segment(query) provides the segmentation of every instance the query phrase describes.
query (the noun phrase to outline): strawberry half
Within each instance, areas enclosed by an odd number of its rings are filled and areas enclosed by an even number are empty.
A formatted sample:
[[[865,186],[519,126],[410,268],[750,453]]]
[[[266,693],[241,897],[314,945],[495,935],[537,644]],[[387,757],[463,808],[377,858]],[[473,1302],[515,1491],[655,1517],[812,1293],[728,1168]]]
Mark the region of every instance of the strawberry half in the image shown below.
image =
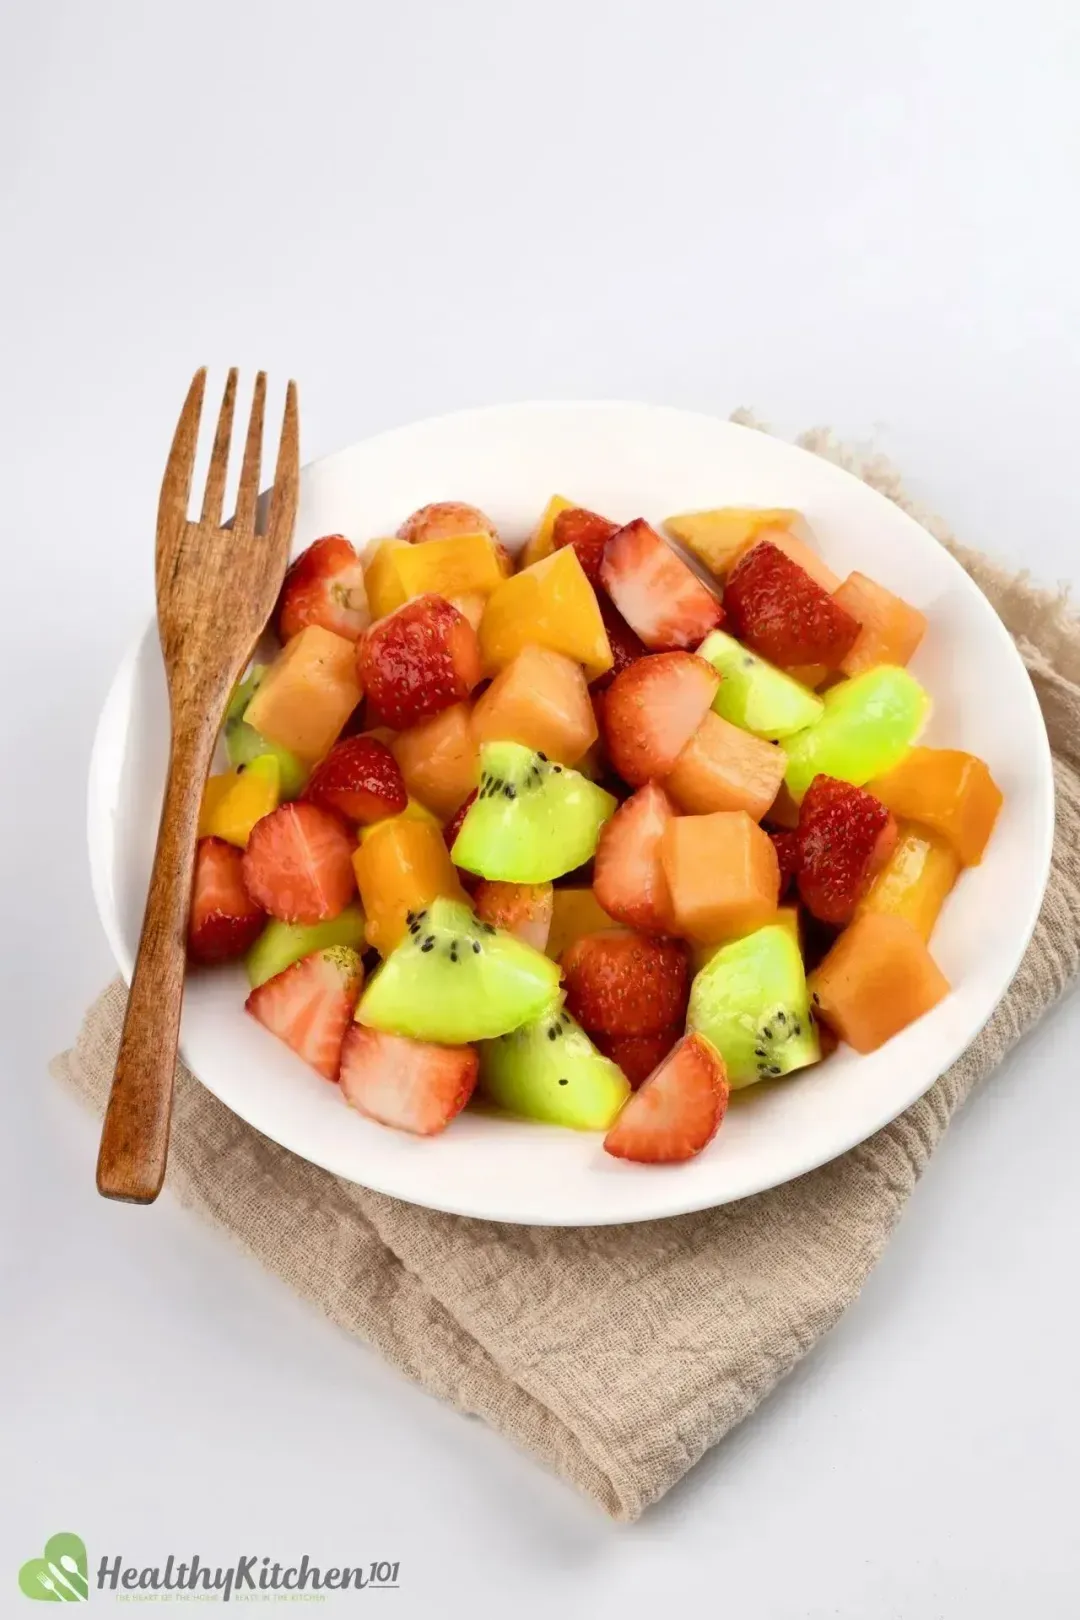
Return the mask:
[[[607,540],[618,531],[618,525],[596,513],[584,508],[569,508],[557,514],[552,533],[553,549],[559,549],[567,545],[573,546],[583,570],[595,590],[600,584],[600,569]]]
[[[363,968],[357,952],[346,945],[326,948],[298,961],[251,992],[245,1004],[247,1011],[325,1078],[332,1081],[337,1078],[345,1035],[351,1024],[363,980]]]
[[[191,960],[208,964],[225,962],[242,956],[262,931],[266,918],[263,910],[248,894],[243,875],[243,851],[218,837],[205,837],[197,844],[189,928],[188,951]]]
[[[598,903],[614,920],[645,933],[668,934],[675,932],[670,891],[659,854],[662,834],[676,812],[661,786],[650,781],[623,804],[601,831],[594,859],[593,889]]]
[[[467,698],[483,676],[478,638],[469,621],[444,598],[428,593],[409,602],[373,625],[358,646],[358,672],[361,685],[377,719],[399,731],[406,729]]]
[[[478,1058],[475,1049],[426,1043],[374,1030],[353,1022],[345,1037],[339,1076],[342,1091],[347,1101],[367,1116],[383,1124],[424,1136],[438,1134],[467,1103],[476,1085]]]
[[[636,1091],[659,1065],[684,1034],[682,1022],[646,1035],[612,1036],[594,1032],[591,1037],[597,1048],[619,1066],[632,1088]]]
[[[620,931],[604,931],[580,937],[561,958],[568,1010],[586,1030],[625,1036],[649,1034],[683,1020],[689,992],[687,955],[681,943]]]
[[[689,1034],[679,1041],[661,1065],[629,1099],[604,1139],[605,1152],[638,1163],[681,1163],[697,1155],[714,1137],[725,1114],[729,1093],[724,1063],[711,1044],[698,1034]]]
[[[600,569],[600,580],[622,616],[649,649],[662,650],[695,646],[725,617],[721,603],[658,532],[640,517],[616,532],[607,543]]]
[[[647,656],[630,665],[611,683],[598,707],[609,757],[616,772],[632,786],[641,786],[651,779],[669,775],[678,756],[699,727],[711,705],[720,679],[711,665],[689,653],[678,651]]]
[[[473,893],[473,907],[479,919],[505,931],[542,953],[546,950],[553,912],[553,892],[551,883],[530,884],[481,879]]]
[[[307,785],[304,796],[307,800],[357,823],[366,825],[401,812],[406,808],[408,796],[400,768],[386,744],[373,736],[360,734],[339,741],[314,771]]]
[[[800,863],[800,856],[798,835],[795,831],[766,829],[776,852],[780,875],[779,900],[784,899],[796,878]]]
[[[278,601],[276,627],[280,639],[285,642],[309,625],[316,625],[355,642],[371,622],[362,564],[354,548],[343,535],[335,534],[315,540],[293,563],[286,574]]]
[[[803,799],[797,832],[799,862],[798,879],[799,894],[810,912],[822,922],[841,927],[849,921],[877,871],[890,856],[898,838],[897,823],[889,810],[873,795],[846,782],[820,774],[813,779]]]
[[[338,916],[356,891],[352,859],[354,844],[337,818],[309,801],[284,804],[255,824],[243,855],[243,877],[250,895],[272,916],[284,922],[311,924]]]
[[[590,688],[594,695],[603,692],[621,672],[649,652],[640,638],[602,591],[598,596],[598,603],[613,657],[613,667],[590,683]]]
[[[723,600],[729,620],[729,630],[755,651],[781,667],[818,664],[828,670],[837,669],[858,636],[862,625],[801,567],[770,541],[759,541],[745,554],[728,577]]]

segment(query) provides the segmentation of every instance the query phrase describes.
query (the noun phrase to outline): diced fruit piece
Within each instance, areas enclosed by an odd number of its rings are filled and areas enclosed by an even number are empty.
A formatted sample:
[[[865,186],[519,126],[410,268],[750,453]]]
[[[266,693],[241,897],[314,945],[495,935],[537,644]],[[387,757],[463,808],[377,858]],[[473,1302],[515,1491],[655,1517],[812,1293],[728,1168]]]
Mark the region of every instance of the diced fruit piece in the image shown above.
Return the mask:
[[[425,595],[410,601],[373,626],[360,643],[357,652],[358,675],[372,709],[384,724],[404,730],[467,698],[482,676],[477,636],[468,621],[451,604],[439,596]]]
[[[811,913],[822,922],[841,927],[848,923],[875,876],[891,855],[898,839],[896,821],[887,808],[872,794],[845,782],[821,774],[813,780],[803,800],[796,837],[798,841],[798,884],[800,897]]]
[[[804,729],[819,719],[823,711],[823,702],[815,694],[722,631],[711,632],[697,650],[697,655],[712,664],[722,678],[712,707],[723,719],[766,740],[777,741]]]
[[[526,645],[499,674],[478,700],[473,713],[473,731],[479,743],[510,740],[547,755],[549,759],[574,766],[597,737],[597,724],[581,664],[545,647]]]
[[[664,650],[694,646],[724,618],[720,601],[672,548],[643,518],[622,527],[607,543],[600,569],[600,580],[620,614],[650,649]]]
[[[231,765],[235,767],[246,766],[258,757],[273,754],[278,762],[281,800],[296,798],[304,788],[309,769],[289,750],[272,743],[244,719],[245,711],[266,673],[267,665],[256,664],[236,687],[226,712],[224,734],[227,754]]]
[[[803,950],[803,915],[796,903],[780,905],[774,918],[767,926],[781,926],[787,929],[801,954]],[[690,951],[691,972],[695,975],[711,962],[718,952],[724,949],[731,940],[691,946]],[[813,918],[808,921],[818,927]],[[830,930],[830,944],[834,933]]]
[[[393,612],[409,599],[398,569],[399,559],[408,548],[408,542],[396,539],[384,539],[372,553],[365,567],[365,583],[372,619],[379,620]]]
[[[314,952],[250,992],[245,1009],[328,1081],[337,1079],[343,1042],[350,1024],[364,976],[360,957],[353,948],[338,945]]]
[[[336,817],[306,801],[282,805],[254,826],[243,859],[244,878],[249,892],[270,915],[288,923],[315,924],[338,916],[355,894],[351,840]]]
[[[463,533],[417,545],[411,545],[394,554],[394,567],[408,599],[428,593],[450,598],[469,593],[475,593],[487,598],[505,576],[495,542],[488,532]]]
[[[765,543],[773,545],[806,573],[829,594],[835,593],[840,585],[840,579],[806,540],[787,527],[769,527],[761,530],[747,549],[747,554],[754,545]]]
[[[425,805],[418,800],[410,796],[407,800],[405,807],[399,815],[358,828],[358,838],[360,843],[364,843],[392,821],[405,820],[421,822],[442,833],[442,825],[438,817]]]
[[[553,530],[553,550],[572,545],[590,583],[596,589],[600,584],[600,570],[606,542],[620,527],[598,513],[576,506],[556,515]]]
[[[538,951],[546,951],[553,909],[553,891],[551,883],[527,884],[480,880],[473,896],[473,905],[478,918],[499,928]]]
[[[964,866],[979,865],[994,827],[1004,797],[981,758],[959,750],[916,747],[890,768],[878,765],[869,789],[897,815],[939,832],[951,842]]]
[[[472,627],[474,631],[478,633],[486,606],[487,599],[486,595],[476,592],[472,592],[453,596],[448,599],[453,607],[457,609]]]
[[[454,863],[483,877],[509,882],[542,883],[576,869],[594,856],[601,827],[615,811],[616,799],[579,773],[547,760],[544,755],[512,742],[485,743],[481,751],[481,775],[478,795],[466,814],[452,850]]]
[[[710,943],[745,933],[774,919],[779,896],[779,871],[776,853],[766,832],[743,810],[677,817],[668,824],[662,843],[662,858],[672,898],[676,932],[695,942]]]
[[[633,1090],[637,1090],[659,1065],[684,1034],[684,1024],[680,1021],[664,1029],[643,1035],[613,1036],[596,1032],[593,1038],[598,1048],[620,1068]]]
[[[223,778],[211,778],[204,793],[204,801],[200,812],[199,835],[221,838],[241,848],[245,847],[255,824],[277,807],[280,797],[280,766],[275,755],[266,755],[255,759],[246,767],[225,773]]]
[[[450,1046],[418,1041],[353,1023],[344,1036],[339,1081],[345,1101],[379,1123],[424,1137],[442,1131],[467,1103],[476,1085],[478,1066],[477,1050],[469,1046]]]
[[[309,926],[271,919],[262,930],[246,954],[245,965],[249,983],[253,989],[282,973],[295,962],[325,948],[346,944],[361,953],[365,945],[365,918],[359,905],[350,904],[335,919]]]
[[[292,752],[303,763],[310,766],[326,755],[360,700],[361,690],[356,671],[356,649],[350,641],[318,625],[309,625],[293,636],[267,671],[245,712],[245,720],[271,742]]]
[[[902,825],[896,846],[858,907],[858,912],[879,912],[904,916],[914,925],[924,941],[928,941],[944,901],[954,885],[960,869],[960,860],[953,846],[939,834],[912,824]]]
[[[796,878],[800,865],[800,853],[798,832],[794,830],[770,830],[768,835],[776,852],[780,876],[780,900],[785,898]]]
[[[820,663],[831,669],[839,666],[859,635],[859,623],[816,580],[773,543],[762,541],[753,546],[731,572],[725,588],[724,604],[732,632],[753,650],[781,668],[794,665]]]
[[[446,501],[429,504],[412,513],[397,530],[399,538],[414,545],[478,533],[485,534],[498,541],[498,535],[493,523],[478,507],[461,502]]]
[[[578,1130],[606,1130],[630,1094],[628,1082],[615,1064],[600,1052],[570,1014],[557,1004],[544,1015],[480,1047],[480,1088],[497,1106],[526,1117]]]
[[[724,1064],[714,1047],[699,1033],[684,1036],[659,1066],[629,1100],[605,1138],[604,1149],[613,1156],[640,1163],[684,1163],[702,1150],[714,1137],[726,1112],[729,1090]]]
[[[640,658],[647,654],[648,650],[636,633],[626,622],[607,596],[602,594],[598,599],[601,613],[612,655],[612,664],[609,670],[594,679],[591,684],[594,695],[607,689],[616,676]]]
[[[225,772],[212,775],[205,782],[201,798],[198,831],[198,837],[209,836],[209,824],[223,800],[239,780],[240,772],[234,768]]]
[[[927,693],[905,669],[892,666],[881,666],[831,687],[824,695],[824,714],[813,726],[784,744],[789,759],[784,779],[794,799],[799,802],[815,775],[824,774],[862,786],[901,763],[924,726],[931,705]],[[905,810],[899,811],[912,819],[921,819]]]
[[[471,711],[468,703],[458,703],[398,734],[390,747],[400,768],[408,792],[444,819],[452,817],[462,803],[476,787],[479,779],[479,752],[472,727]]]
[[[871,1052],[939,1003],[951,988],[930,954],[916,927],[906,917],[869,912],[859,916],[841,935],[810,978],[809,986],[816,1015],[859,1053]]]
[[[408,916],[423,911],[439,896],[461,901],[465,898],[438,825],[404,814],[374,827],[353,854],[353,867],[367,921],[367,942],[385,956],[400,943],[406,932]]]
[[[406,936],[371,978],[357,1010],[357,1020],[374,1028],[423,1040],[460,1044],[496,1037],[539,1016],[553,1004],[558,994],[559,970],[550,959],[491,925],[479,921],[465,904],[439,897],[420,913],[411,913]]]
[[[737,1089],[765,1079],[775,1078],[820,1061],[820,1044],[812,1014],[801,952],[789,926],[774,923],[723,945],[695,977],[690,992],[688,1028],[702,1032],[723,1056],[730,1085]]]
[[[613,1035],[637,1035],[651,1033],[680,1021],[685,1013],[688,987],[688,967],[685,949],[678,941],[649,938],[635,933],[613,930],[580,937],[562,957],[567,1007],[585,1029]]]
[[[670,773],[664,778],[664,787],[681,810],[697,815],[723,810],[744,810],[755,820],[760,820],[772,806],[786,768],[786,755],[778,745],[766,742],[710,711],[676,760]]]
[[[585,935],[611,929],[615,926],[614,921],[601,907],[591,887],[568,886],[554,889],[552,918],[546,950],[548,955],[556,960],[560,959],[578,939]]]
[[[726,507],[678,514],[665,520],[663,526],[669,535],[683,545],[716,577],[723,579],[744,552],[764,530],[776,528],[784,529],[800,516],[795,510],[786,509]]]
[[[338,742],[315,770],[307,787],[305,797],[312,802],[351,821],[367,825],[400,813],[406,808],[407,794],[401,771],[394,756],[384,743],[366,734],[359,734]]]
[[[573,549],[567,546],[504,581],[490,597],[480,628],[480,643],[485,671],[493,675],[506,666],[527,643],[535,643],[582,663],[590,680],[605,673],[612,666],[612,656],[596,596],[585,575]]]
[[[553,495],[548,502],[537,526],[522,550],[520,560],[522,568],[528,567],[550,555],[555,548],[553,534],[555,520],[561,512],[571,509],[575,503],[560,495]]]
[[[631,786],[643,786],[648,780],[665,778],[707,714],[720,681],[713,667],[690,653],[677,651],[649,656],[630,665],[612,683],[603,696],[602,720],[605,745],[615,771]]]
[[[860,633],[840,666],[845,675],[853,676],[878,665],[904,666],[911,660],[925,633],[928,624],[925,615],[870,578],[854,571],[834,592],[834,599],[861,623]]]
[[[619,807],[601,832],[595,856],[594,890],[597,901],[608,915],[631,928],[647,933],[668,934],[674,931],[671,898],[660,855],[661,839],[675,812],[663,788],[650,782]]]
[[[355,642],[371,621],[363,567],[357,552],[344,535],[334,534],[317,539],[291,564],[285,576],[277,606],[276,627],[280,639],[285,643],[311,624]]]
[[[195,961],[209,964],[232,960],[244,954],[261,932],[265,918],[261,907],[251,898],[244,883],[242,857],[238,849],[220,838],[206,837],[199,840],[196,853],[187,953]]]

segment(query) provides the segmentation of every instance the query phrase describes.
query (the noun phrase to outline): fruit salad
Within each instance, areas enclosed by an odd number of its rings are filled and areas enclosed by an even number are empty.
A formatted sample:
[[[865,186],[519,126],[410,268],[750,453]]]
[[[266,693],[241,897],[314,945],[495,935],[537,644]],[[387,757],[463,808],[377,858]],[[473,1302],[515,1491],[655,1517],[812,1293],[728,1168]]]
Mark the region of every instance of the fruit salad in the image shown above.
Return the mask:
[[[863,573],[835,576],[794,510],[721,508],[623,524],[554,495],[515,560],[480,509],[453,500],[426,506],[362,550],[340,533],[316,540],[289,568],[274,621],[278,650],[251,668],[230,702],[221,739],[229,764],[205,783],[188,951],[197,966],[244,960],[248,1012],[371,1121],[426,1137],[444,1131],[472,1098],[548,1125],[601,1133],[609,1155],[638,1163],[677,1163],[698,1155],[718,1133],[732,1090],[784,1082],[844,1044],[869,1054],[931,1009],[950,991],[929,949],[937,916],[964,868],[980,863],[1003,799],[984,761],[962,751],[919,744],[931,699],[907,667],[928,627],[921,612]]]

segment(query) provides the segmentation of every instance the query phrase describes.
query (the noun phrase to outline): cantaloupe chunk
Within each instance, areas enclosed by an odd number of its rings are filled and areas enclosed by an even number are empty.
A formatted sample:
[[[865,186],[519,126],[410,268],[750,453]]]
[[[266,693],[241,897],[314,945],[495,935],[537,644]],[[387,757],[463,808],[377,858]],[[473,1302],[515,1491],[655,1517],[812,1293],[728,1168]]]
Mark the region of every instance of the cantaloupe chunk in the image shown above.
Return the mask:
[[[857,912],[878,912],[906,917],[915,927],[924,941],[928,941],[944,901],[954,885],[960,868],[960,860],[953,846],[940,835],[914,824],[902,824],[893,853],[875,878],[869,891],[857,908]]]
[[[779,870],[775,849],[767,834],[742,810],[676,817],[666,826],[661,845],[661,858],[671,894],[677,932],[693,942],[711,943],[748,933],[774,919],[778,908]]]
[[[609,930],[619,926],[599,904],[591,887],[568,886],[563,888],[556,887],[553,892],[553,910],[545,954],[557,960],[579,938],[592,933]]]
[[[784,905],[779,907],[769,922],[784,927],[790,934],[801,952],[803,943],[801,918],[798,907],[794,905]],[[723,940],[706,945],[698,944],[692,945],[690,950],[691,972],[695,974],[708,964],[722,947],[731,941]]]
[[[785,530],[799,518],[799,513],[790,509],[724,507],[718,509],[695,511],[675,515],[664,520],[663,527],[670,536],[684,546],[718,578],[724,578],[745,551],[765,529]]]
[[[376,825],[353,854],[353,866],[367,922],[365,932],[369,944],[386,956],[406,932],[408,913],[421,911],[436,897],[443,896],[467,902],[439,827],[403,814]]]
[[[364,582],[372,619],[377,620],[401,607],[409,598],[398,571],[398,561],[401,554],[412,549],[406,541],[389,537],[377,543],[364,567]]]
[[[980,863],[1004,798],[983,759],[961,750],[914,747],[893,770],[870,781],[866,788],[898,816],[935,830],[950,841],[964,867]]]
[[[787,756],[778,745],[766,742],[710,711],[678,758],[672,771],[663,781],[664,789],[683,811],[698,815],[724,810],[745,810],[755,822],[761,819],[774,803],[786,769]]]
[[[428,541],[418,545],[407,545],[391,554],[392,566],[408,598],[432,592],[447,598],[472,593],[488,596],[504,578],[495,541],[489,533],[475,533]]]
[[[871,1052],[939,1003],[951,989],[914,924],[902,915],[864,912],[842,933],[808,981],[814,1013],[859,1053]]]
[[[246,765],[210,778],[205,787],[200,813],[198,837],[213,836],[244,848],[256,823],[277,808],[281,795],[281,774],[279,758],[274,755],[260,755]]]
[[[862,624],[860,634],[840,665],[844,674],[852,676],[880,664],[906,665],[922,640],[927,627],[927,620],[924,614],[864,574],[853,572],[833,593],[837,602]]]
[[[527,645],[511,660],[477,701],[473,714],[473,727],[478,743],[503,740],[517,742],[546,754],[550,759],[574,766],[598,738],[596,718],[581,665],[560,653],[535,645]]]
[[[521,567],[526,568],[550,555],[553,550],[553,533],[556,519],[561,512],[573,508],[578,504],[560,495],[553,495],[547,503],[535,530],[526,543],[520,555]]]
[[[327,754],[362,696],[356,672],[356,649],[353,642],[313,624],[292,637],[266,673],[245,712],[244,719],[267,740],[291,751],[305,764],[314,764]]]
[[[478,634],[486,673],[497,674],[529,643],[545,646],[583,664],[590,681],[612,668],[613,658],[596,597],[572,546],[566,546],[504,581],[490,596]]]
[[[450,819],[479,782],[479,757],[478,744],[472,728],[470,704],[460,703],[447,708],[429,719],[398,734],[389,745],[402,773],[407,791],[445,821]]]

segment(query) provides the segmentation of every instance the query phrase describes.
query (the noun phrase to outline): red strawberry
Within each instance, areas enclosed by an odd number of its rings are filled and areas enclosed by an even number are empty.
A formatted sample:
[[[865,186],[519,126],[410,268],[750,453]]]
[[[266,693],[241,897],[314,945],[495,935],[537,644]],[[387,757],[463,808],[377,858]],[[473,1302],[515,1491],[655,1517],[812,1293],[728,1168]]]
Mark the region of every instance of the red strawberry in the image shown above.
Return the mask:
[[[614,662],[611,669],[590,683],[594,698],[609,687],[613,680],[629,665],[645,655],[648,650],[640,638],[605,595],[599,591],[598,603],[607,634]]]
[[[337,1079],[343,1042],[350,1026],[363,980],[363,969],[357,952],[346,945],[320,950],[295,963],[251,992],[245,1004],[247,1011],[329,1081]]]
[[[243,878],[243,851],[218,837],[205,837],[197,844],[189,931],[188,952],[192,960],[203,963],[218,963],[234,959],[244,954],[261,932],[266,919],[263,911],[248,894]]]
[[[646,933],[667,934],[675,932],[670,891],[660,857],[662,834],[676,812],[662,787],[651,781],[623,803],[601,832],[594,860],[593,888],[598,903],[616,921]]]
[[[483,675],[478,639],[469,621],[444,598],[428,593],[409,602],[376,623],[357,647],[359,681],[378,720],[402,731],[467,698]]]
[[[828,669],[837,669],[859,634],[862,625],[801,567],[770,541],[759,541],[745,554],[728,577],[723,598],[731,632],[760,654],[781,667],[818,664]]]
[[[811,913],[822,922],[843,927],[849,920],[875,874],[889,857],[897,841],[897,825],[891,812],[873,795],[846,782],[819,774],[812,780],[801,805],[797,837],[799,849],[798,883],[800,896]]]
[[[546,949],[553,913],[553,896],[551,883],[530,884],[485,880],[481,880],[474,891],[473,904],[477,917],[482,921],[503,929],[541,953]]]
[[[777,857],[780,873],[779,900],[784,899],[797,875],[800,863],[798,835],[795,831],[767,829],[769,837],[773,844]]]
[[[286,574],[278,601],[276,627],[281,640],[285,642],[309,625],[318,625],[349,640],[356,641],[370,622],[362,565],[354,548],[343,535],[335,534],[315,540],[293,563]]]
[[[600,571],[601,582],[622,616],[649,649],[662,650],[695,646],[725,617],[721,603],[674,550],[644,519],[636,519],[618,531],[607,543]]]
[[[618,676],[604,694],[601,708],[604,739],[613,768],[632,787],[669,774],[679,754],[694,735],[712,704],[720,679],[711,665],[689,653],[678,651],[649,656],[635,661]]]
[[[667,1028],[646,1035],[613,1036],[595,1032],[590,1036],[597,1048],[619,1066],[633,1089],[637,1090],[659,1065],[684,1033],[683,1023],[676,1023]]]
[[[373,736],[360,734],[340,740],[316,768],[306,787],[305,798],[327,810],[366,825],[399,813],[406,808],[408,797],[400,768],[386,744]]]
[[[567,545],[573,545],[586,576],[595,589],[600,585],[600,570],[606,541],[618,531],[618,525],[596,513],[584,508],[571,508],[558,513],[552,531],[553,549],[559,549]]]
[[[308,802],[286,803],[255,824],[243,855],[243,875],[249,893],[272,916],[282,921],[311,924],[338,916],[356,891],[352,861],[353,843],[340,821],[323,809]]]
[[[560,960],[564,976],[567,1008],[586,1030],[624,1036],[650,1034],[684,1019],[688,996],[688,965],[684,947],[675,941],[653,939],[632,932],[604,931],[579,937]]]
[[[726,1110],[729,1092],[723,1060],[707,1040],[697,1034],[688,1034],[677,1044],[662,1064],[628,1100],[604,1140],[605,1152],[640,1163],[674,1163],[689,1160],[702,1150],[716,1134]]]
[[[477,1082],[478,1058],[475,1049],[426,1043],[374,1030],[353,1022],[346,1035],[341,1059],[340,1084],[346,1100],[361,1112],[383,1124],[424,1136],[439,1133],[467,1103]]]

